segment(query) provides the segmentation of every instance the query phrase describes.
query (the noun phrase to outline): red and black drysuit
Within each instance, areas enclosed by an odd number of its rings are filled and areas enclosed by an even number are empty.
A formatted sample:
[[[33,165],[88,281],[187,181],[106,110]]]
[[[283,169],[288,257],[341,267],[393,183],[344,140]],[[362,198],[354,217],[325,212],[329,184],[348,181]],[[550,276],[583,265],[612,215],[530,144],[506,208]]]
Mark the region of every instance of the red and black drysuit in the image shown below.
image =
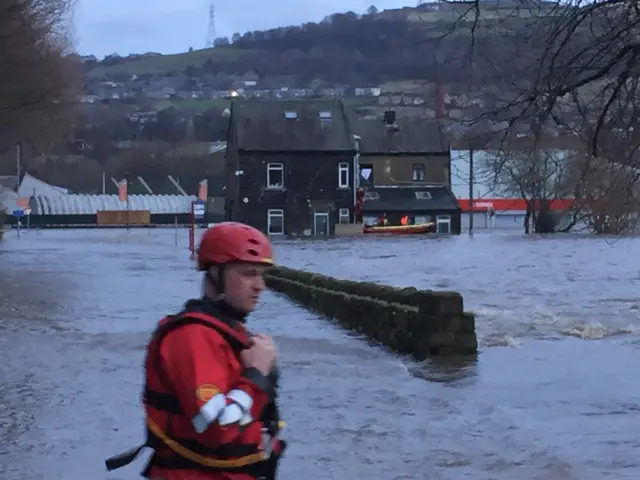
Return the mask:
[[[241,480],[274,479],[278,461],[287,444],[277,438],[280,422],[276,401],[278,375],[276,369],[269,377],[254,368],[244,368],[239,357],[240,351],[249,347],[249,334],[244,325],[244,318],[225,303],[203,299],[188,301],[182,313],[167,317],[160,322],[149,344],[145,363],[146,379],[142,401],[146,412],[147,428],[147,440],[144,445],[106,461],[108,471],[120,468],[132,462],[146,446],[155,450],[142,476],[151,479],[174,480]]]

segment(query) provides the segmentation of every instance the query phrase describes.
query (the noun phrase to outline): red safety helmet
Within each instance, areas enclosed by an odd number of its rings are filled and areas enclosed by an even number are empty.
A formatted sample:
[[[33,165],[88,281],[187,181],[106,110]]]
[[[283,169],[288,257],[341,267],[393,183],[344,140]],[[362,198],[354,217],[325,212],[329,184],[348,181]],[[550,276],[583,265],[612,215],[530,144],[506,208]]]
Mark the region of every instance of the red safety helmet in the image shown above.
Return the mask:
[[[273,264],[271,244],[266,236],[258,230],[250,226],[236,222],[222,222],[208,229],[201,239],[198,251],[198,270],[204,271],[213,265],[222,265],[233,262],[248,262],[269,265]]]

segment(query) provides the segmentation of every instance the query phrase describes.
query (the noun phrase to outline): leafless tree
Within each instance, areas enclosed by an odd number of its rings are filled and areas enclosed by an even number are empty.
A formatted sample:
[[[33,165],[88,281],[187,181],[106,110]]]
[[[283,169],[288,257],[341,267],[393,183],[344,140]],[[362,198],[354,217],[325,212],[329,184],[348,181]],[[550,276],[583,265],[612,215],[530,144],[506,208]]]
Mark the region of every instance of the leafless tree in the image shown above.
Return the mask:
[[[581,121],[574,126],[575,135],[580,137],[584,147],[576,157],[572,167],[574,171],[572,180],[576,205],[584,214],[587,225],[594,233],[609,234],[619,234],[637,230],[638,215],[640,210],[640,81],[635,78],[625,80],[614,100],[598,98],[585,99],[574,93],[571,98],[577,108]],[[606,108],[606,116],[599,115],[594,122],[593,111],[599,112],[601,108]],[[603,101],[610,104],[602,107]]]
[[[562,125],[567,97],[575,94],[603,98],[599,110],[593,114],[596,126],[601,126],[614,102],[621,94],[625,82],[639,74],[640,42],[637,38],[640,16],[635,3],[629,0],[602,0],[594,2],[584,0],[552,1],[527,0],[484,3],[480,0],[465,2],[453,2],[450,7],[461,11],[457,23],[469,36],[470,47],[467,56],[470,62],[482,62],[484,67],[493,66],[491,80],[501,80],[501,87],[511,87],[497,103],[511,124],[535,116],[544,121],[553,120]],[[595,131],[592,145],[595,149],[599,131]],[[486,77],[487,69],[483,68],[482,72]]]
[[[496,125],[500,125],[498,153],[492,161],[496,185],[525,199],[530,217],[537,221],[551,199],[569,195],[574,199],[569,224],[583,224],[595,233],[622,233],[634,228],[640,205],[638,197],[640,125],[637,120],[638,82],[640,75],[640,9],[634,0],[577,0],[544,2],[537,0],[505,1],[498,4],[472,0],[448,4],[457,15],[452,32],[461,28],[469,38],[469,49],[465,54],[471,68],[482,63],[482,68],[470,70],[483,72],[483,87],[493,86],[490,97],[484,96],[484,114],[475,121],[491,120]],[[542,145],[546,130],[572,138],[572,145],[558,158]],[[515,141],[525,124],[527,141]]]
[[[0,89],[0,128],[3,132],[2,147],[6,148],[16,141],[48,144],[60,134],[62,128],[71,124],[71,110],[75,103],[79,77],[70,54],[67,15],[70,11],[72,0],[1,0],[0,5]]]
[[[640,144],[640,137],[633,127],[618,128],[614,126],[616,122],[600,127],[597,155],[592,153],[594,131],[588,128],[588,119],[567,136],[561,138],[541,135],[540,129],[535,129],[533,135],[521,135],[513,134],[502,138],[487,162],[488,177],[492,179],[494,192],[524,199],[527,208],[524,224],[525,232],[548,233],[555,231],[568,231],[579,226],[595,234],[622,234],[636,230],[640,205],[640,170],[638,162],[638,148]],[[559,200],[571,200],[562,218],[552,212],[553,203]]]
[[[565,150],[546,147],[543,136],[535,135],[531,137],[522,137],[514,136],[503,139],[499,146],[487,160],[487,177],[492,179],[492,188],[495,193],[524,200],[526,207],[526,212],[523,222],[525,233],[553,233],[559,226],[551,211],[555,201],[567,198],[568,192],[568,179],[570,172]],[[561,226],[561,230],[568,230],[576,224],[572,221]]]

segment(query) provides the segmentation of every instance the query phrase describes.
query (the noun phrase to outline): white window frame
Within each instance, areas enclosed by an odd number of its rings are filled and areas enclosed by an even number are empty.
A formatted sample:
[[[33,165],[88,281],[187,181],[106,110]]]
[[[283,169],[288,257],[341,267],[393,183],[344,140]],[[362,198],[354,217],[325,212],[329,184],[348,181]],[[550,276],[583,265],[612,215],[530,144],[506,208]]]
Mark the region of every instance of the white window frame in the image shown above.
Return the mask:
[[[350,168],[349,163],[345,162],[338,163],[338,188],[349,188],[350,185],[349,180]],[[346,178],[346,182],[343,182],[343,173]]]
[[[267,232],[269,236],[278,235],[284,235],[284,210],[280,209],[269,209],[267,212]],[[280,232],[271,232],[272,222],[272,217],[278,217],[282,219],[282,228]]]
[[[288,119],[297,119],[298,117],[297,112],[293,110],[286,110],[284,113],[285,118]]]
[[[426,169],[424,163],[414,163],[412,167],[412,181],[419,182],[424,182],[426,179]],[[421,179],[417,178],[419,172],[421,173],[422,177]]]
[[[267,163],[267,189],[284,189],[284,163]],[[281,184],[279,185],[272,184],[271,181],[270,175],[272,171],[277,171],[281,172]]]
[[[332,118],[332,113],[333,112],[324,110],[319,112],[319,118],[322,120],[331,120]]]
[[[436,229],[437,233],[443,233],[441,232],[440,231],[440,225],[444,224],[448,225],[446,234],[451,234],[451,216],[449,215],[437,215],[436,218]]]
[[[421,200],[431,200],[432,198],[431,193],[427,191],[416,191],[415,193],[416,199]]]
[[[348,208],[340,208],[339,210],[338,221],[339,219],[339,224],[349,224],[350,222],[350,209]],[[346,221],[342,221],[345,220],[346,218]]]

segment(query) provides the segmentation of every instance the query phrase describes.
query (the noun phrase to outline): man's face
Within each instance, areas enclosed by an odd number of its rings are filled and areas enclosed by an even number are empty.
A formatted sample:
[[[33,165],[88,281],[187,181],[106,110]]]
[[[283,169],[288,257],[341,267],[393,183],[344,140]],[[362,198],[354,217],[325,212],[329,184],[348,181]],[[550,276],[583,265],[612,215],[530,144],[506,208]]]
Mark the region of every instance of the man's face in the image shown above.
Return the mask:
[[[244,313],[250,313],[256,308],[260,295],[265,290],[264,273],[268,267],[260,264],[231,264],[226,267],[224,271],[224,289],[226,301],[237,310]]]

